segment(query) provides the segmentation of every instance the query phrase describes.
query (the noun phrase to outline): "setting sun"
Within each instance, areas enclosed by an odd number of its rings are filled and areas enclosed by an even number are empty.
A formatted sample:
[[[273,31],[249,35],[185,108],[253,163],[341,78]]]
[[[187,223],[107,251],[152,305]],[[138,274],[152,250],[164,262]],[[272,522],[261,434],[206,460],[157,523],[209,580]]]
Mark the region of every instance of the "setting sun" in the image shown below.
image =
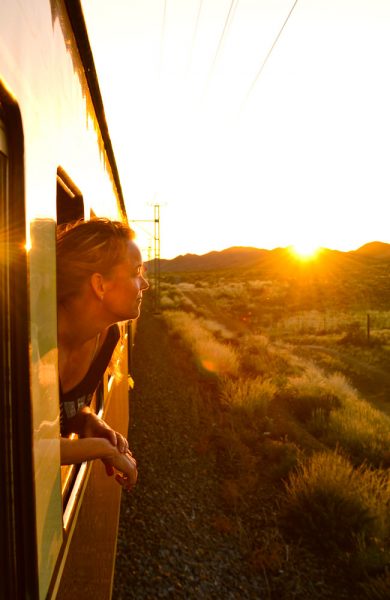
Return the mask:
[[[133,2],[82,0],[106,115],[130,218],[142,222],[152,219],[151,204],[161,205],[161,257],[172,258],[189,252],[201,254],[234,246],[287,247],[295,240],[309,237],[322,247],[348,251],[374,240],[389,241],[388,221],[385,212],[390,191],[386,146],[390,135],[390,80],[382,75],[388,69],[390,4],[384,0],[364,0],[357,5],[350,1],[302,3],[285,0],[257,2],[214,0],[207,2],[163,2],[156,0]],[[316,255],[315,247],[305,248],[295,244],[296,256],[308,261]]]
[[[305,261],[312,260],[316,258],[320,252],[320,247],[308,242],[300,242],[293,245],[291,248],[292,253],[296,256],[301,260]]]

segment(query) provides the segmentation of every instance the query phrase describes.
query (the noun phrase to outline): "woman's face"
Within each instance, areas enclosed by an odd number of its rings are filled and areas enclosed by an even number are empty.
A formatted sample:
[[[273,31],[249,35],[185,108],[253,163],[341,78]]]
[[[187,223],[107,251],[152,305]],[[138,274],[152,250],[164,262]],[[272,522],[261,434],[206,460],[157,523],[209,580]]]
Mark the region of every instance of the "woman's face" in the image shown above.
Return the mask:
[[[111,314],[114,322],[131,319],[135,319],[139,316],[142,298],[142,294],[149,286],[143,275],[143,265],[141,253],[137,245],[132,241],[128,242],[127,258],[124,262],[117,265],[112,269],[110,276],[104,279],[104,287],[103,308]]]

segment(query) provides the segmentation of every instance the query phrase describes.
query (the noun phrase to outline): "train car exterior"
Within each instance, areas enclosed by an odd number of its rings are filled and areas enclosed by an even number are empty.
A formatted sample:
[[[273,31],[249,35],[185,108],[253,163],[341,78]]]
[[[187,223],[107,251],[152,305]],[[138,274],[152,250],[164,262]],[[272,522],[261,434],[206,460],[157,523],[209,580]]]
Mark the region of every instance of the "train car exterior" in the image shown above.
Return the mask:
[[[111,598],[121,487],[106,475],[100,461],[65,468],[60,466],[57,342],[55,233],[57,223],[97,214],[126,221],[126,212],[81,5],[77,0],[2,0],[0,7],[0,354],[0,471],[1,483],[0,542],[2,573],[0,580],[0,597],[9,599],[82,598]],[[95,401],[96,408],[115,429],[127,436],[128,416],[128,325],[123,323],[121,339],[116,350],[123,375],[121,379],[104,376]]]

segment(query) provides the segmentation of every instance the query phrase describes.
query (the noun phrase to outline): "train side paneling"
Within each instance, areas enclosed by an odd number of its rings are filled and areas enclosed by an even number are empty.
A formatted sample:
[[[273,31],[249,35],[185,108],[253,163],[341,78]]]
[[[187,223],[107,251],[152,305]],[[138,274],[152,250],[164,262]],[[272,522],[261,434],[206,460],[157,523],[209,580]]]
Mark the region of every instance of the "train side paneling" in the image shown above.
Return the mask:
[[[70,490],[71,509],[64,518],[60,461],[55,271],[55,235],[58,196],[64,188],[70,199],[77,197],[73,189],[82,193],[81,210],[87,219],[92,214],[124,219],[110,163],[106,154],[99,124],[81,60],[65,2],[58,0],[2,0],[0,7],[0,119],[3,123],[3,138],[8,142],[7,175],[3,175],[4,191],[2,202],[5,228],[21,232],[18,239],[4,242],[8,249],[17,248],[24,256],[26,281],[20,292],[13,291],[26,299],[19,303],[19,297],[13,297],[9,304],[13,317],[22,327],[26,324],[29,368],[19,372],[24,365],[13,360],[12,350],[5,349],[4,360],[16,378],[30,382],[22,393],[16,386],[10,395],[8,409],[14,414],[25,415],[24,426],[30,422],[32,433],[32,489],[25,500],[34,514],[35,532],[29,539],[11,542],[16,550],[22,545],[25,553],[36,559],[36,581],[24,592],[41,599],[61,594],[61,587],[66,586],[65,575],[75,579],[81,577],[76,570],[78,550],[84,566],[95,550],[110,563],[115,549],[115,525],[107,521],[118,519],[120,487],[100,472],[100,464],[85,467],[81,485]],[[128,415],[126,327],[122,329],[122,353],[125,376],[122,382],[110,381],[105,384],[107,418],[120,431],[126,435]],[[102,569],[96,598],[110,597],[111,574]],[[11,414],[6,452],[16,453],[19,433]],[[18,492],[15,470],[4,463],[4,471],[9,477],[10,497]],[[93,542],[100,536],[107,539],[105,549]],[[96,561],[88,576],[92,578],[101,565]],[[85,537],[84,548],[80,542],[87,533],[96,537]],[[86,583],[79,581],[79,591]],[[74,182],[74,189],[66,184]]]

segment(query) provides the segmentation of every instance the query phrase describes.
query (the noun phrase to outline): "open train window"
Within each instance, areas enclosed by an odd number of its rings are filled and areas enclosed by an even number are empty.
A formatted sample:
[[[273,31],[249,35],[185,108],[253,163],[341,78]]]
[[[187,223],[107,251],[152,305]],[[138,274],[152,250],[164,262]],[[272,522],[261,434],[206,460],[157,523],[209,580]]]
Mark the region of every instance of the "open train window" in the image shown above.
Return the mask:
[[[83,197],[80,191],[64,170],[60,167],[58,167],[57,172],[57,224],[59,225],[80,219],[84,217],[84,206]]]
[[[57,225],[62,225],[79,219],[84,217],[84,206],[83,197],[79,189],[67,174],[63,168],[58,167],[57,172],[57,188],[56,197],[57,219]],[[62,498],[63,502],[64,518],[64,525],[66,527],[73,509],[73,504],[72,499],[76,495],[76,489],[80,487],[85,471],[86,465],[69,465],[61,467]]]
[[[56,199],[57,209],[57,225],[63,225],[84,218],[84,208],[83,195],[79,189],[63,168],[58,167],[57,172],[57,195]],[[62,500],[63,506],[63,519],[65,530],[70,523],[72,515],[76,506],[87,470],[87,462],[80,465],[67,465],[61,467]],[[108,376],[104,376],[97,389],[94,395],[90,406],[93,411],[101,417],[103,413],[105,392],[109,386]],[[76,434],[71,434],[70,438],[76,438]]]

